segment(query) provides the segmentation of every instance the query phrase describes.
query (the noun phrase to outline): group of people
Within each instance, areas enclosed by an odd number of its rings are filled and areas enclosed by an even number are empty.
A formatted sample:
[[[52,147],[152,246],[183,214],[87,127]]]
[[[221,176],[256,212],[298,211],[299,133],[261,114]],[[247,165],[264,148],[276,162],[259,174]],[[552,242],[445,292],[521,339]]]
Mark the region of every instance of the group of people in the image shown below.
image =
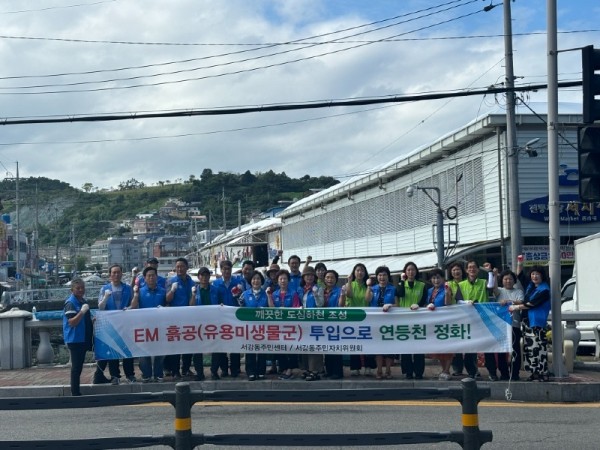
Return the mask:
[[[211,282],[211,271],[205,267],[199,269],[196,282],[188,273],[189,264],[185,258],[177,258],[175,265],[175,274],[167,279],[158,275],[158,259],[150,258],[142,272],[133,277],[131,285],[122,282],[123,270],[117,263],[109,268],[109,282],[99,290],[98,309],[103,310],[214,305],[223,305],[248,308],[345,308],[350,307],[391,309],[395,307],[437,309],[453,304],[494,301],[510,305],[513,322],[513,354],[485,353],[485,365],[490,380],[506,379],[519,380],[522,336],[526,370],[530,372],[529,380],[547,381],[548,377],[546,326],[550,305],[550,292],[544,267],[533,266],[527,278],[523,272],[520,260],[516,274],[508,270],[500,273],[487,264],[483,267],[495,277],[492,286],[488,287],[486,280],[479,278],[480,266],[474,261],[468,261],[465,268],[459,261],[448,265],[448,281],[443,270],[437,269],[430,270],[428,282],[422,280],[415,262],[406,262],[398,283],[394,285],[390,271],[386,266],[377,267],[373,278],[363,263],[356,264],[344,284],[340,285],[338,273],[319,262],[312,268],[310,256],[301,271],[301,259],[293,254],[287,261],[289,270],[281,269],[275,260],[264,274],[249,260],[243,262],[240,273],[233,274],[233,264],[227,260],[220,262],[220,276]],[[249,381],[266,379],[268,359],[272,362],[270,371],[284,381],[299,376],[310,382],[325,377],[338,380],[343,377],[343,355],[306,355],[247,353],[245,357],[245,373]],[[65,303],[63,325],[65,341],[71,354],[71,395],[81,395],[79,381],[86,352],[92,348],[92,323],[88,305],[85,299],[85,283],[80,279],[72,281],[72,294]],[[205,379],[203,353],[138,358],[143,382],[161,382],[166,375],[177,381],[184,376],[200,381]],[[378,379],[392,379],[391,367],[398,355],[350,355],[350,375],[373,375]],[[440,361],[440,380],[448,380],[466,370],[468,377],[479,377],[477,354],[444,354],[430,355]],[[224,377],[238,377],[241,373],[241,355],[237,353],[211,353],[210,376],[214,381]],[[119,360],[98,360],[93,379],[94,384],[108,383],[120,384],[121,377]],[[425,367],[425,354],[401,354],[400,363],[403,376],[409,379],[422,379]],[[133,358],[121,360],[125,382],[136,382]],[[110,378],[104,375],[107,366]]]

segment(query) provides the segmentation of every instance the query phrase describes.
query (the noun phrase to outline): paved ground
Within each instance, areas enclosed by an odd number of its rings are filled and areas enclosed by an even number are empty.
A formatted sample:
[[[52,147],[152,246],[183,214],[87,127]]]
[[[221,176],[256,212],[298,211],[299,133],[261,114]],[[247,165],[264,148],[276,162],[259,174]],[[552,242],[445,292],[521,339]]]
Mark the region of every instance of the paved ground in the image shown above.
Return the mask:
[[[209,390],[218,389],[317,389],[335,388],[340,389],[375,388],[383,386],[396,387],[446,387],[450,385],[459,385],[462,377],[456,376],[449,382],[438,380],[439,368],[436,362],[428,359],[424,380],[404,380],[398,366],[392,367],[393,380],[377,380],[372,376],[351,376],[349,369],[345,367],[345,376],[343,380],[325,380],[313,382],[307,382],[301,379],[299,370],[293,380],[285,381],[279,380],[276,375],[268,375],[266,381],[250,382],[243,376],[215,381],[196,382],[191,379],[183,381],[192,381],[192,388]],[[560,380],[554,379],[547,383],[531,382],[488,382],[486,368],[480,368],[481,376],[477,384],[491,387],[491,398],[499,400],[507,399],[507,390],[513,400],[532,401],[582,402],[600,401],[600,363],[591,361],[576,364],[574,372],[566,379]],[[16,370],[0,370],[0,397],[50,396],[69,395],[69,367],[64,365],[40,366]],[[154,391],[172,389],[175,382],[167,376],[162,384],[155,383],[113,386],[107,385],[89,385],[95,368],[95,364],[86,364],[81,378],[83,395],[98,393]],[[522,380],[528,376],[524,371],[520,373]],[[208,367],[204,373],[209,374]]]

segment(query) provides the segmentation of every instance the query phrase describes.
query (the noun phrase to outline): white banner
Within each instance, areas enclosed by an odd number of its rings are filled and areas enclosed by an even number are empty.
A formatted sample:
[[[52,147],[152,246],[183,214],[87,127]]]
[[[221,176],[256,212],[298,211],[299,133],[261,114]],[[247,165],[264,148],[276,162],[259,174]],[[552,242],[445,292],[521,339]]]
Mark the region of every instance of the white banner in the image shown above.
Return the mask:
[[[511,320],[508,308],[497,303],[484,303],[471,305],[454,305],[430,311],[425,308],[414,311],[402,308],[393,308],[385,314],[380,308],[330,308],[308,309],[276,308],[243,308],[220,306],[171,307],[120,311],[98,311],[95,317],[95,352],[97,360],[175,354],[224,352],[241,353],[268,353],[379,354],[511,352]]]

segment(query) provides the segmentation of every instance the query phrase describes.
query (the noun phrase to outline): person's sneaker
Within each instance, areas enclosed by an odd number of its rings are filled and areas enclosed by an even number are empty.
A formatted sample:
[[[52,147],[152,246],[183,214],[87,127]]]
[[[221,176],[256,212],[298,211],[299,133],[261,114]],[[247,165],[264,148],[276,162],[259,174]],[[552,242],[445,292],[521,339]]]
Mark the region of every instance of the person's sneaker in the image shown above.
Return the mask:
[[[215,381],[220,379],[219,375],[216,373],[212,372],[211,375],[211,380]]]
[[[111,382],[111,380],[106,377],[103,374],[100,378],[100,376],[94,376],[92,383],[92,384],[96,385],[101,384],[110,384]]]
[[[197,375],[193,372],[194,371],[188,369],[188,370],[183,371],[182,374],[183,377],[193,377]]]
[[[373,372],[372,368],[365,368],[364,373],[365,376],[373,376]]]
[[[489,381],[490,381],[494,382],[499,380],[497,376],[495,375],[491,375],[488,377]]]
[[[142,383],[148,383],[152,381],[152,378],[147,377],[143,377],[142,379]]]
[[[119,385],[120,380],[119,377],[113,376],[115,377],[112,377],[110,382],[112,386],[113,385]]]
[[[205,376],[204,373],[197,373],[195,376],[195,381],[203,381],[205,380]]]
[[[164,370],[164,376],[168,377],[172,376],[172,372],[169,370]]]
[[[443,381],[447,381],[451,380],[452,376],[448,373],[443,372],[439,375],[439,379]]]
[[[127,377],[126,377],[125,381],[128,383],[132,384],[136,382],[137,382],[137,380],[135,376],[129,376]]]
[[[173,373],[172,377],[174,381],[175,380],[181,380],[181,374],[177,373]]]
[[[249,375],[248,377],[248,381],[254,381],[256,380],[256,376],[254,375]]]
[[[352,370],[351,372],[351,376],[359,376],[360,374],[360,370],[356,369],[358,370]]]
[[[158,383],[162,383],[164,382],[164,378],[160,377],[156,377],[158,378],[155,378],[155,381]]]
[[[265,375],[263,374],[259,374],[257,378],[259,379],[257,380],[265,380]]]

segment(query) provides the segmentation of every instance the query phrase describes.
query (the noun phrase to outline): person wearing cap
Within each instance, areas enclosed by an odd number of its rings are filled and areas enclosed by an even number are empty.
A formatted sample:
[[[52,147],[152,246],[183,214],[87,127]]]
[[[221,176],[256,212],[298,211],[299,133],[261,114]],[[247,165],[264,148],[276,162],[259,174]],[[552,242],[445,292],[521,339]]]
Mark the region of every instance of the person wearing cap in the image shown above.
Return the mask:
[[[278,289],[278,274],[280,270],[280,266],[273,262],[265,273],[266,277],[263,287],[265,290],[271,286],[273,292]]]
[[[324,306],[324,290],[316,284],[316,273],[313,267],[309,266],[304,268],[302,275],[302,279],[300,288],[301,302],[303,308],[319,308]],[[323,359],[323,355],[318,354],[303,355],[303,366],[309,369],[304,373],[306,381],[314,381],[320,379],[319,373],[323,372],[324,368]]]
[[[163,276],[158,275],[158,270],[159,262],[157,258],[153,257],[146,260],[145,267],[153,267],[157,274],[157,285],[165,289],[166,289],[166,278],[162,277]],[[134,285],[136,285],[141,289],[145,283],[145,279],[142,273],[138,274],[132,278],[132,282],[131,287],[133,288]]]

